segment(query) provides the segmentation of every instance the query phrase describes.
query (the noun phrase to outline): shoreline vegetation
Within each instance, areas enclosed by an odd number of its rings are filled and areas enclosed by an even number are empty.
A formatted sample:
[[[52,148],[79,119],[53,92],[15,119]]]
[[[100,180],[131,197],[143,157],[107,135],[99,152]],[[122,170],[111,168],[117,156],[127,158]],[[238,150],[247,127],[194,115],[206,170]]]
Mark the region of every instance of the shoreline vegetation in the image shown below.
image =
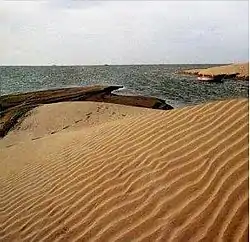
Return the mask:
[[[202,75],[215,78],[222,75],[223,79],[231,79],[247,81],[249,80],[249,63],[241,63],[239,64],[235,64],[219,66],[202,69],[193,69],[183,70],[178,74],[184,74],[197,76]]]
[[[32,109],[42,104],[48,104],[60,102],[81,101],[89,101],[111,103],[119,104],[138,107],[167,110],[174,108],[164,102],[166,101],[153,97],[135,96],[116,95],[111,92],[122,88],[122,86],[87,86],[85,87],[65,88],[50,90],[30,92],[26,93],[18,94],[12,94],[8,95],[0,96],[0,137],[4,137],[10,129],[12,129],[25,114]]]

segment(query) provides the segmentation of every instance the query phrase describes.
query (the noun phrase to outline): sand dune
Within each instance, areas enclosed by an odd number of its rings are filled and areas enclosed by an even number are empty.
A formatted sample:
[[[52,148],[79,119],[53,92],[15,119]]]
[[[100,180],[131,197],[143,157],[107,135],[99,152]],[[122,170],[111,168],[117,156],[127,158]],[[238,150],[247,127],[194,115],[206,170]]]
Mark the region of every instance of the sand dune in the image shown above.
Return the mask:
[[[92,121],[85,121],[86,111],[82,111],[80,103],[74,103],[74,113],[70,103],[46,105],[38,108],[21,124],[20,129],[9,133],[0,143],[1,151],[0,155],[1,217],[0,241],[248,241],[248,100],[240,99],[209,103],[204,105],[166,111],[135,108],[112,104],[103,104],[101,116],[96,113],[98,103],[88,103],[90,109],[93,114]],[[83,122],[76,127],[71,126],[56,133],[50,134],[51,131],[74,122],[82,116]],[[65,112],[64,124],[59,123],[58,113],[53,112],[59,108]],[[29,133],[24,142],[20,142],[20,134]],[[116,110],[116,114],[110,115],[109,109]],[[45,121],[38,127],[33,118],[38,122]],[[10,141],[16,142],[14,146],[8,147]],[[32,140],[37,134],[42,137]],[[54,117],[54,123],[49,120]]]
[[[236,75],[235,79],[248,80],[249,76],[249,63],[241,63],[239,64],[233,64],[229,65],[219,66],[203,69],[197,69],[185,70],[182,72],[186,74],[197,75],[204,75],[213,76],[224,75],[229,76]]]
[[[27,113],[25,119],[19,125],[0,141],[0,147],[17,143],[32,139],[39,139],[47,135],[54,134],[61,132],[72,130],[77,130],[99,125],[104,123],[137,115],[147,114],[148,109],[116,104],[115,105],[101,102],[90,102],[86,101],[82,102],[64,102],[44,105],[34,109]]]
[[[0,138],[3,137],[19,123],[18,120],[23,118],[28,112],[34,109],[34,108],[43,104],[48,104],[62,102],[90,101],[95,102],[100,102],[120,104],[129,106],[138,107],[157,109],[164,110],[170,110],[174,108],[163,100],[153,97],[139,96],[129,95],[131,96],[118,95],[111,92],[122,88],[122,86],[88,86],[68,88],[64,88],[44,90],[30,92],[24,93],[12,94],[0,96]],[[61,112],[55,111],[58,113],[61,115]]]
[[[238,73],[237,77],[240,78],[245,78],[249,77],[249,63],[244,63],[242,64],[235,64],[223,66],[214,67],[205,69],[200,71],[199,73],[205,75],[218,75],[223,74],[230,75]]]

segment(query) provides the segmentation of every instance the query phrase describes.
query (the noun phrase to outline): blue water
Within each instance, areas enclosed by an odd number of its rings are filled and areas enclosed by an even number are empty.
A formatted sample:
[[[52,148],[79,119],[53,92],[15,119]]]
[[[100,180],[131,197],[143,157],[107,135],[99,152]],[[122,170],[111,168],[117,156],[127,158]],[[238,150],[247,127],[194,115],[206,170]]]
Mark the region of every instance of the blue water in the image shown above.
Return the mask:
[[[50,89],[65,87],[81,86],[98,84],[107,85],[123,85],[124,89],[116,92],[121,94],[152,96],[166,100],[166,102],[176,107],[185,105],[202,103],[213,100],[218,100],[232,98],[248,97],[249,85],[248,81],[241,81],[227,80],[223,83],[209,83],[197,81],[195,77],[177,74],[176,72],[184,69],[205,68],[213,65],[132,65],[130,66],[34,66],[0,66],[0,95],[15,93],[20,93],[30,91]]]

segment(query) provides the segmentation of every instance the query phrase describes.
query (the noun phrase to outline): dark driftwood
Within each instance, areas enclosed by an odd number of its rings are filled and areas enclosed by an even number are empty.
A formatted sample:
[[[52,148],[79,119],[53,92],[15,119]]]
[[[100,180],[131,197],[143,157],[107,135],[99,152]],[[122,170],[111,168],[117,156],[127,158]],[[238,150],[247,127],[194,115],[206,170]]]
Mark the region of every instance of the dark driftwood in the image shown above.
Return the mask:
[[[19,119],[26,113],[35,107],[42,104],[46,104],[59,102],[72,101],[88,101],[103,102],[127,105],[147,108],[160,109],[164,110],[173,109],[173,107],[165,103],[165,101],[157,98],[152,97],[134,96],[125,96],[113,94],[112,91],[122,88],[122,86],[92,86],[88,87],[62,88],[61,89],[49,90],[32,92],[20,94],[15,94],[0,96],[0,137],[4,137],[8,132],[11,129],[17,124]]]

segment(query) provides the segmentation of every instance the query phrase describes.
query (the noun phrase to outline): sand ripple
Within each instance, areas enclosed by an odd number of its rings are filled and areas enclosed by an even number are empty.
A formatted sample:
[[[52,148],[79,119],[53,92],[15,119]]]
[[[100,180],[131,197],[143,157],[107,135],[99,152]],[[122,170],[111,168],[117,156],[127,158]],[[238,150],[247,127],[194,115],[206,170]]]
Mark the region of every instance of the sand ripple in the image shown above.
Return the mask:
[[[28,140],[11,147],[3,148],[0,155],[0,184],[1,188],[0,211],[0,241],[248,241],[248,101],[243,99],[217,102],[191,107],[167,111],[153,110],[134,112],[128,116],[96,123],[96,125],[85,126],[51,135],[47,135],[35,140]]]

